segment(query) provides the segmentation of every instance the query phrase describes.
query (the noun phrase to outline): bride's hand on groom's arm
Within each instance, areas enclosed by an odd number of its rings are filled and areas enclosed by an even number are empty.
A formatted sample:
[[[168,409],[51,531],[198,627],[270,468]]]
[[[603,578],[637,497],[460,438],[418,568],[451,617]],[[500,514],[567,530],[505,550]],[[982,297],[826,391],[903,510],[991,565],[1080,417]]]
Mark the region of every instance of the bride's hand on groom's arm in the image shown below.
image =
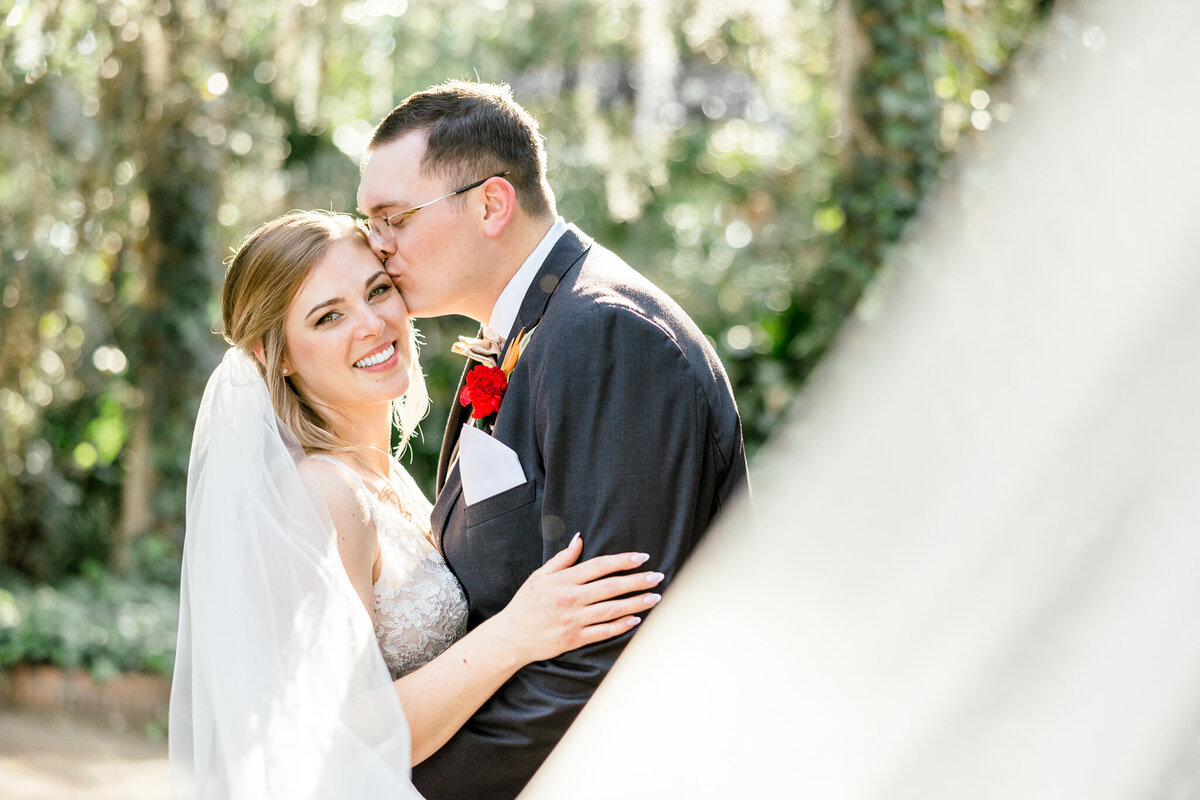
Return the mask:
[[[645,563],[645,554],[632,553],[598,556],[576,565],[583,548],[579,537],[530,575],[504,610],[487,620],[426,665],[393,682],[410,727],[413,764],[418,764],[442,746],[499,687],[525,665],[554,657],[574,648],[618,636],[636,626],[641,614],[658,603],[659,595],[647,592],[661,581],[662,575],[651,571],[618,576]]]
[[[660,595],[648,592],[662,581],[663,574],[651,571],[617,575],[641,566],[650,557],[642,552],[598,556],[576,564],[583,549],[581,536],[577,534],[567,546],[529,576],[503,611],[494,618],[493,624],[498,634],[506,638],[523,664],[549,659],[571,650],[620,635],[640,623],[640,615],[658,603]]]

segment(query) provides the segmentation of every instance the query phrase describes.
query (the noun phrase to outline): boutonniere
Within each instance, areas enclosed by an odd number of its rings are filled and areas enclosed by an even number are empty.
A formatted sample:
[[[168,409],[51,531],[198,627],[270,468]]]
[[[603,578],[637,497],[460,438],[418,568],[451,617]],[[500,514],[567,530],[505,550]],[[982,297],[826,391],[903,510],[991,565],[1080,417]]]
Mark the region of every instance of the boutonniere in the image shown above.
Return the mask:
[[[518,333],[517,340],[510,346],[502,364],[497,368],[494,358],[481,358],[473,352],[467,355],[480,363],[467,372],[465,382],[459,397],[460,405],[472,407],[471,416],[472,420],[481,420],[498,411],[508,386],[508,377],[514,369],[536,326],[527,331],[523,329]],[[460,337],[460,344],[475,351],[472,343],[465,342]],[[461,352],[456,344],[454,352]]]
[[[504,344],[505,339],[484,324],[481,328],[481,335],[477,337],[458,336],[458,340],[451,348],[452,352],[485,365],[495,367]]]

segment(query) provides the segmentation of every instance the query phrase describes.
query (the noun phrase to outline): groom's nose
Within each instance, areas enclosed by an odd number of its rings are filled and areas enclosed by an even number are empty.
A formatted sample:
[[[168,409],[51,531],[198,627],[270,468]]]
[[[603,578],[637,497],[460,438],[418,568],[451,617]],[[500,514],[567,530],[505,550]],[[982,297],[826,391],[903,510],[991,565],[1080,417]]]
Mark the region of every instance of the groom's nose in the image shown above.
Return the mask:
[[[398,261],[391,261],[389,257],[395,254],[394,250],[387,255],[383,256],[383,266],[385,271],[394,284],[399,288],[399,282],[401,277],[400,268]]]
[[[396,252],[394,236],[384,236],[373,230],[368,235],[368,243],[372,250],[384,265],[387,270],[387,260]]]

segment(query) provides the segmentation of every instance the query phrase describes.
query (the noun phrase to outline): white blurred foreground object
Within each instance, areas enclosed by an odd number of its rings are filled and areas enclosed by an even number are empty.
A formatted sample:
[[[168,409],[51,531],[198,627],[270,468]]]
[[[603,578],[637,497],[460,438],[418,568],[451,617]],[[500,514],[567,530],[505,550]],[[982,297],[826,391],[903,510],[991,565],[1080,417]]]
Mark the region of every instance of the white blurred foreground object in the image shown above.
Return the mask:
[[[1074,51],[1045,71],[1040,95],[991,141],[994,175],[966,212],[936,204],[905,249],[916,266],[903,267],[877,321],[852,328],[806,394],[804,411],[755,464],[758,533],[737,513],[722,519],[522,798],[986,798],[1134,798],[1196,796],[1167,785],[1200,725],[1200,423],[1200,233],[1193,196],[1200,172],[1195,88],[1200,76],[1190,42],[1200,24],[1200,7],[1191,3],[1148,2],[1076,13],[1105,32],[1105,48]]]

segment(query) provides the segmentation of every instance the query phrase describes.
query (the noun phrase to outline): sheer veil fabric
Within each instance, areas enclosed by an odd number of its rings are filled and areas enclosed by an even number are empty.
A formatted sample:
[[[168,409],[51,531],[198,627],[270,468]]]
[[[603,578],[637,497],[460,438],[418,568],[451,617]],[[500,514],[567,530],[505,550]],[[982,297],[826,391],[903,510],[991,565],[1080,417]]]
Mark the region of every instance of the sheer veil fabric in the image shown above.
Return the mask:
[[[333,529],[299,443],[275,414],[265,384],[251,359],[233,347],[210,377],[197,418],[188,476],[186,534],[182,569],[179,635],[170,709],[170,755],[173,798],[290,798],[361,797],[420,798],[410,781],[410,743],[408,727],[368,618],[341,565]]]

